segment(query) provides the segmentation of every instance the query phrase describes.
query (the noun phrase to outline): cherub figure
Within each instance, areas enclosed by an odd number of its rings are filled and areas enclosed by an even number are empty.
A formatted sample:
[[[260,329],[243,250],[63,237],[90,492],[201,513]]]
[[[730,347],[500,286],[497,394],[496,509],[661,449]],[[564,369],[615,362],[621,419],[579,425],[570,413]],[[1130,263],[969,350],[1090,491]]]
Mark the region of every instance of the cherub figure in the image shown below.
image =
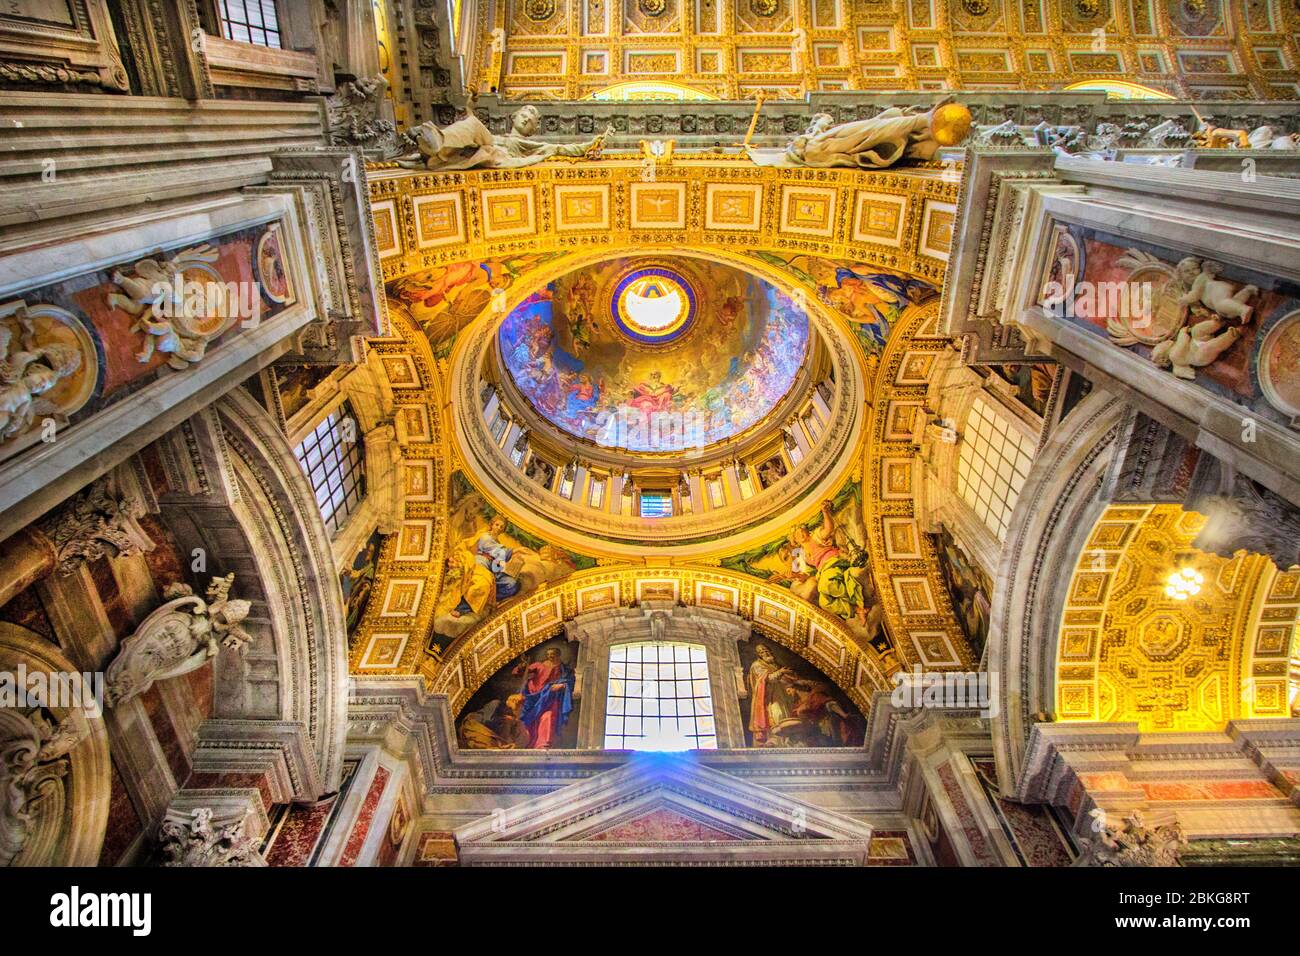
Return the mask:
[[[1223,323],[1217,317],[1178,329],[1175,337],[1159,343],[1153,348],[1151,358],[1158,367],[1170,367],[1175,376],[1189,380],[1195,380],[1195,368],[1210,365],[1241,338],[1242,334],[1239,327],[1232,326],[1220,332]]]
[[[205,314],[195,314],[207,310],[206,296],[191,294],[178,279],[191,264],[216,262],[219,252],[206,243],[180,252],[170,260],[162,262],[146,257],[133,266],[134,275],[125,275],[119,270],[111,277],[121,291],[107,295],[109,307],[119,309],[136,318],[130,331],[143,333],[145,339],[136,358],[141,363],[148,363],[156,351],[169,355],[168,365],[181,371],[204,358],[208,336],[187,331],[188,321],[211,318]]]
[[[1220,263],[1205,259],[1201,265],[1200,274],[1196,276],[1187,292],[1179,301],[1180,305],[1187,306],[1198,303],[1225,319],[1235,320],[1240,324],[1248,324],[1254,309],[1245,303],[1259,292],[1255,285],[1246,285],[1233,293],[1233,283],[1218,278],[1223,268]]]
[[[11,351],[14,330],[6,325],[0,325],[0,442],[25,433],[38,415],[54,417],[58,420],[67,420],[56,404],[39,397],[49,392],[81,367],[82,359],[80,352],[73,345],[57,342],[38,344],[31,320],[23,310],[17,315],[22,332],[19,351]]]

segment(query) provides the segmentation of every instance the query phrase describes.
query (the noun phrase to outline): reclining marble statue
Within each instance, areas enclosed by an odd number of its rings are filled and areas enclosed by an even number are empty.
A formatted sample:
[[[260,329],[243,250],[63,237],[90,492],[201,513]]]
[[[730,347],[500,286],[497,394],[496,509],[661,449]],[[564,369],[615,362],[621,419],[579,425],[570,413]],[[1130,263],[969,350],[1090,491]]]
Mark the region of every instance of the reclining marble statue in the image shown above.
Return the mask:
[[[504,135],[494,135],[474,113],[472,98],[466,116],[445,127],[426,122],[412,129],[406,136],[415,148],[394,158],[397,164],[405,168],[438,171],[517,168],[532,165],[554,157],[597,158],[607,137],[613,133],[612,125],[586,143],[554,144],[531,139],[540,126],[540,115],[535,106],[527,105],[512,114],[510,131]]]
[[[866,169],[881,169],[901,164],[930,162],[935,160],[941,147],[957,145],[965,139],[971,128],[971,114],[965,106],[945,100],[932,107],[892,107],[871,118],[833,125],[833,118],[827,113],[816,114],[807,130],[781,149],[744,146],[750,158],[759,166],[848,167]]]

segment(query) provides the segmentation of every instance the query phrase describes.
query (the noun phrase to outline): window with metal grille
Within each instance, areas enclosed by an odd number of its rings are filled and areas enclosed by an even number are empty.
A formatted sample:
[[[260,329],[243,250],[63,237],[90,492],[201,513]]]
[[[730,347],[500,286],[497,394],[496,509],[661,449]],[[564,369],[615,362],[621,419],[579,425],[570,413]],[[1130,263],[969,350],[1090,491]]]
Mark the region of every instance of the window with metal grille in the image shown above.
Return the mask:
[[[275,0],[218,0],[217,5],[223,34],[227,39],[282,49],[281,33]]]
[[[605,733],[605,750],[672,751],[718,748],[706,648],[702,645],[674,642],[635,642],[610,647]]]
[[[1024,434],[990,403],[982,398],[976,398],[967,417],[957,467],[957,489],[959,494],[1000,540],[1005,538],[1010,518],[1030,468],[1036,442]]]
[[[356,511],[365,494],[364,449],[355,417],[349,404],[344,402],[316,426],[297,447],[296,455],[310,481],[328,531],[332,536],[343,525],[349,515]]]

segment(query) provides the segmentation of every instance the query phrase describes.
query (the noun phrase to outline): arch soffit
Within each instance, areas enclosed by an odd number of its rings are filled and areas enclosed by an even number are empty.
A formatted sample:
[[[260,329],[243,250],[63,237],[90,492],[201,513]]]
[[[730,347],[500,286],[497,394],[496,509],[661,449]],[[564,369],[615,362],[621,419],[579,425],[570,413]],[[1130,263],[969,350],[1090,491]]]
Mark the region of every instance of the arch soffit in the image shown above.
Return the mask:
[[[1095,390],[1078,404],[1038,450],[1010,522],[995,580],[987,652],[988,670],[997,676],[997,706],[991,718],[999,787],[1012,793],[1017,785],[1035,715],[1053,710],[1055,661],[1064,597],[1079,554],[1106,504],[1099,493],[1129,406],[1117,397]]]

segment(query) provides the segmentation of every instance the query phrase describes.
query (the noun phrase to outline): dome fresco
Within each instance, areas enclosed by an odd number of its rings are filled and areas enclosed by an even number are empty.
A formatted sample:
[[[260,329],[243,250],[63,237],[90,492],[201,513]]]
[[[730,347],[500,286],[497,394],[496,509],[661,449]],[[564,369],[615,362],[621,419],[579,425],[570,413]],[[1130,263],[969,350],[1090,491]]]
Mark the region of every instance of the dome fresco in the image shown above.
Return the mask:
[[[560,277],[513,309],[497,332],[502,365],[521,393],[544,418],[571,435],[604,446],[638,452],[672,451],[724,441],[761,421],[790,390],[808,351],[808,317],[789,297],[761,279],[734,268],[701,260],[635,259],[604,262]]]

